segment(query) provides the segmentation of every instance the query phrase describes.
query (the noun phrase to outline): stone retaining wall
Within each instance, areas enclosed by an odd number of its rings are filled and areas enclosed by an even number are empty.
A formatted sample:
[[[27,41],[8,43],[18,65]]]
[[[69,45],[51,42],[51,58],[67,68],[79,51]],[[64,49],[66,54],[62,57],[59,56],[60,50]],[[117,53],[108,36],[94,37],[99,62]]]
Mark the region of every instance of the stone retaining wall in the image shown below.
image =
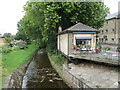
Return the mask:
[[[9,76],[5,82],[4,86],[2,87],[5,88],[22,88],[22,84],[23,78],[27,69],[28,65],[29,65],[30,61],[26,63],[25,64],[18,68]]]
[[[77,87],[73,84],[69,82],[68,81],[66,77],[64,76],[63,67],[61,65],[61,67],[54,63],[53,59],[52,61],[53,57],[52,59],[51,56],[48,54],[49,59],[51,64],[55,70],[63,80],[72,90],[73,87],[73,89],[74,90],[74,87],[75,88]]]
[[[83,88],[81,89],[85,88],[89,88],[89,90],[94,90],[91,88],[95,88],[96,87],[91,87],[87,85],[87,82],[86,84],[83,78],[79,79],[81,78],[78,78],[68,71],[69,67],[67,67],[64,63],[63,65],[63,74],[66,81],[70,83],[68,84],[72,84],[71,85],[75,87],[73,88]]]

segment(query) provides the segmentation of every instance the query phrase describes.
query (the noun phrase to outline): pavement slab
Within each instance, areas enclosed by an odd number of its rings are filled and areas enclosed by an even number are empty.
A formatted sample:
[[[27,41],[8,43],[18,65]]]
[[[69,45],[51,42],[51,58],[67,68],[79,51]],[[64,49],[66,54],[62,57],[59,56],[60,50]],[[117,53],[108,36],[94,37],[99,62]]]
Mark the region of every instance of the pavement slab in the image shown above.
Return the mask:
[[[81,78],[79,79],[83,78],[88,85],[96,87],[105,88],[118,88],[118,70],[115,68],[103,66],[93,64],[85,63],[86,64],[82,63],[78,64],[79,65],[75,65],[71,63],[70,62],[69,67],[72,69],[69,69],[69,72],[78,78]]]

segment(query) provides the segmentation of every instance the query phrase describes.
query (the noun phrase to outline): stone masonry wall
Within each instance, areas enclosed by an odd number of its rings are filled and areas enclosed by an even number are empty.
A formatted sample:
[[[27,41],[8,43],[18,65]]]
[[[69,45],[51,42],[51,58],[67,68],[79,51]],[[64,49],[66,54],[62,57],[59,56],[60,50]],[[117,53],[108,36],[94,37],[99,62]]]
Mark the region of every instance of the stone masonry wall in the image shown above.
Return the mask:
[[[5,82],[4,86],[2,87],[5,88],[22,88],[22,84],[23,78],[27,69],[28,65],[29,65],[30,61],[26,63],[14,71],[8,78]]]

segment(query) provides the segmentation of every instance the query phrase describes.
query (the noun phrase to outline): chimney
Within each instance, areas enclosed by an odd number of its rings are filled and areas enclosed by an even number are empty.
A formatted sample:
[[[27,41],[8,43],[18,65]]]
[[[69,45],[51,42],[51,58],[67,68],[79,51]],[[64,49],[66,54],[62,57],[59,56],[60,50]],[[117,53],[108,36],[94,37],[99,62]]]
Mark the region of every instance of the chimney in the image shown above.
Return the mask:
[[[58,28],[58,33],[61,32],[62,32],[62,27],[60,25]]]

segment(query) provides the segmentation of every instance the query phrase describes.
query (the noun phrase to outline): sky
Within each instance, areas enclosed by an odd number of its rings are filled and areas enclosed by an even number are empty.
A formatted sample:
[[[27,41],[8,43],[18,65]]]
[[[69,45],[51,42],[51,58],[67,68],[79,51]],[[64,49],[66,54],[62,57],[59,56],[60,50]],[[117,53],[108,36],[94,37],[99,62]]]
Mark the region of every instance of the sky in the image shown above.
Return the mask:
[[[17,31],[17,22],[24,16],[24,12],[21,11],[23,11],[23,7],[25,4],[27,0],[7,0],[7,3],[6,0],[2,0],[0,4],[0,33],[2,34],[8,32],[6,33],[10,33],[14,35],[15,35]],[[110,13],[113,13],[118,11],[118,1],[120,1],[120,0],[103,0],[105,5],[110,8]]]

